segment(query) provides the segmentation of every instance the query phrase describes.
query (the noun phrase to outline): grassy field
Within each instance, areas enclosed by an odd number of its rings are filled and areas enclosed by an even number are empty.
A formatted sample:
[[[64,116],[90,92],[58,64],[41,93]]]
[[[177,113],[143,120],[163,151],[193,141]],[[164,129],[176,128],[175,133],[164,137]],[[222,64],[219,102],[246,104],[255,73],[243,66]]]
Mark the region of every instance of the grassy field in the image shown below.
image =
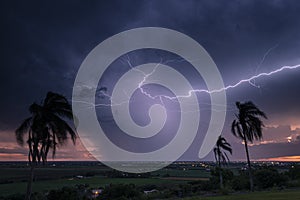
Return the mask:
[[[202,169],[196,170],[188,170],[172,169],[164,168],[166,169],[161,169],[151,173],[153,174],[151,175],[155,176],[157,175],[161,176],[165,176],[167,175],[171,177],[193,177],[202,178],[206,178],[210,177],[210,172]]]
[[[152,178],[110,178],[100,177],[96,176],[98,177],[93,177],[81,179],[64,179],[56,180],[42,181],[38,181],[33,184],[33,191],[35,191],[39,192],[48,190],[61,188],[64,186],[74,186],[78,184],[88,184],[91,188],[96,188],[110,184],[123,183],[129,184],[132,183],[136,185],[154,184],[156,185],[161,184],[165,184],[170,183],[170,180],[163,180]],[[24,193],[26,188],[26,182],[17,182],[15,183],[5,184],[1,184],[0,187],[0,193],[3,194],[8,195],[18,193]]]
[[[96,176],[94,177],[85,178],[81,179],[73,178],[69,179],[49,180],[41,181],[37,181],[33,183],[33,191],[40,192],[48,190],[61,188],[64,186],[74,186],[78,184],[88,184],[90,187],[95,188],[102,187],[109,184],[124,183],[128,184],[132,183],[138,186],[142,185],[151,184],[159,185],[162,184],[171,184],[183,182],[185,181],[181,180],[167,180],[156,178],[108,178]],[[0,184],[0,194],[5,195],[20,193],[24,193],[26,188],[26,182],[14,182],[16,183]]]
[[[237,194],[209,197],[198,197],[184,198],[184,200],[300,200],[300,191],[298,190],[289,190],[287,191],[274,191],[262,192],[258,192],[243,194]]]
[[[36,180],[33,184],[33,191],[40,192],[46,191],[48,190],[61,188],[64,186],[74,186],[78,184],[88,184],[92,188],[96,188],[110,184],[123,183],[129,184],[132,183],[138,186],[143,185],[153,185],[181,183],[193,180],[208,179],[210,172],[202,170],[164,169],[151,173],[151,178],[109,178],[105,177],[106,173],[112,170],[104,166],[61,166],[57,167],[47,166],[45,167],[40,167],[35,169],[35,174]],[[25,192],[29,173],[29,169],[25,166],[19,167],[2,166],[0,172],[0,194],[4,195],[8,195]],[[93,176],[89,177],[85,175],[92,172]],[[76,178],[76,176],[83,176],[83,179]]]
[[[115,171],[102,165],[96,165],[92,163],[84,164],[77,163],[67,165],[60,163],[57,165],[51,165],[39,167],[35,169],[35,174],[36,178],[32,188],[33,192],[37,192],[44,193],[53,189],[59,189],[65,186],[69,186],[70,187],[81,184],[87,184],[91,188],[96,188],[103,187],[110,184],[134,184],[137,186],[153,185],[162,186],[163,190],[169,190],[169,188],[179,188],[191,181],[203,180],[202,181],[208,180],[211,175],[207,168],[202,168],[198,166],[194,167],[190,164],[179,165],[174,167],[166,168],[147,174],[136,176],[138,175],[133,176]],[[0,168],[0,192],[1,196],[16,194],[24,194],[26,189],[29,171],[28,167],[22,164],[16,165],[6,165],[2,164]],[[252,199],[259,200],[261,199],[266,200],[292,200],[296,199],[300,200],[300,191],[287,190],[285,191],[277,191],[261,192],[238,194],[224,195],[222,196],[198,197],[185,198],[184,200],[236,200],[243,199],[248,200]]]
[[[43,180],[56,179],[72,177],[77,175],[81,175],[83,176],[91,172],[96,175],[99,174],[103,173],[108,170],[107,168],[95,167],[86,167],[66,168],[65,168],[43,167],[45,168],[36,168],[34,172],[37,179],[39,180]],[[0,173],[0,182],[3,183],[5,181],[15,182],[22,181],[28,181],[29,169],[28,167],[15,168],[9,167],[11,168],[7,167],[5,168],[1,168]]]

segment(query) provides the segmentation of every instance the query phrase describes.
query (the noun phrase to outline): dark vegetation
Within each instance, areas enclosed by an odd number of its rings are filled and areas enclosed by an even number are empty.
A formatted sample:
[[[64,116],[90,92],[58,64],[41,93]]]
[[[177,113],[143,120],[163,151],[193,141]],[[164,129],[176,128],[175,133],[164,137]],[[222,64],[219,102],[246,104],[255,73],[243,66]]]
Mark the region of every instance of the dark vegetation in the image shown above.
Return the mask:
[[[33,192],[32,199],[56,200],[65,199],[74,199],[78,200],[91,199],[98,199],[102,200],[106,199],[131,200],[169,199],[199,196],[212,196],[233,193],[247,192],[250,188],[249,177],[248,171],[242,167],[245,165],[241,163],[235,165],[233,164],[222,168],[223,183],[224,187],[220,189],[220,180],[219,172],[221,171],[210,163],[210,170],[209,179],[205,180],[181,181],[168,181],[162,182],[165,175],[162,171],[176,171],[179,176],[181,170],[181,176],[186,178],[184,169],[188,168],[187,165],[174,165],[170,168],[162,169],[160,176],[156,173],[148,173],[139,177],[135,174],[126,174],[111,170],[103,166],[93,167],[94,169],[99,168],[99,171],[95,170],[95,174],[90,174],[92,177],[104,176],[100,179],[105,179],[112,180],[121,178],[124,179],[124,183],[109,183],[97,187],[86,184],[84,184],[85,180],[89,180],[88,176],[82,180],[82,184],[70,186],[63,186],[59,188],[41,192]],[[293,188],[298,189],[300,186],[300,165],[294,164],[279,166],[256,164],[253,167],[254,188],[258,191],[273,190],[283,190],[287,188]],[[0,197],[0,199],[24,199],[24,195],[17,194]],[[153,184],[143,183],[129,183],[133,180],[140,180],[154,179]],[[70,170],[69,173],[74,172],[73,177],[76,177],[77,171],[72,168],[65,167],[63,168],[58,168],[57,171],[63,170],[67,171]],[[101,194],[97,196],[91,191],[94,189],[100,189],[102,190]],[[58,173],[55,178],[61,177],[62,173]],[[201,173],[199,168],[194,171]],[[144,191],[152,191],[147,194]]]

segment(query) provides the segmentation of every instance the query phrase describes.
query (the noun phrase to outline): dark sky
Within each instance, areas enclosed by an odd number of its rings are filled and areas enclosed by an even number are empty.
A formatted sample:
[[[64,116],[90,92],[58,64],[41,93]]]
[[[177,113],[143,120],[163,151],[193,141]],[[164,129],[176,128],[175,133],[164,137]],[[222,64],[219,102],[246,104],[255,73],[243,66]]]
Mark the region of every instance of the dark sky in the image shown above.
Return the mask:
[[[73,84],[78,70],[83,60],[94,47],[107,38],[122,31],[140,27],[162,27],[176,30],[189,36],[200,43],[207,51],[216,63],[226,85],[233,84],[244,78],[248,78],[259,73],[275,70],[285,65],[296,65],[300,63],[300,4],[297,0],[243,1],[204,1],[192,0],[182,1],[178,0],[154,1],[77,1],[2,1],[0,6],[1,24],[1,62],[0,85],[1,96],[0,113],[0,154],[2,160],[27,159],[20,156],[26,151],[15,144],[14,131],[20,122],[29,114],[27,108],[33,102],[40,102],[49,90],[64,94],[71,100]],[[251,100],[268,115],[263,141],[251,147],[252,157],[256,159],[271,158],[289,156],[300,156],[300,80],[300,68],[281,72],[269,77],[264,77],[254,81],[258,88],[246,83],[234,89],[227,90],[228,111],[223,133],[236,150],[231,159],[244,159],[243,145],[230,134],[230,124],[236,111],[233,102]],[[73,147],[66,147],[57,156],[64,159],[85,158],[83,147],[78,147],[78,155],[73,151]],[[197,144],[195,144],[185,153],[184,159],[196,159]],[[212,159],[211,155],[206,159]]]

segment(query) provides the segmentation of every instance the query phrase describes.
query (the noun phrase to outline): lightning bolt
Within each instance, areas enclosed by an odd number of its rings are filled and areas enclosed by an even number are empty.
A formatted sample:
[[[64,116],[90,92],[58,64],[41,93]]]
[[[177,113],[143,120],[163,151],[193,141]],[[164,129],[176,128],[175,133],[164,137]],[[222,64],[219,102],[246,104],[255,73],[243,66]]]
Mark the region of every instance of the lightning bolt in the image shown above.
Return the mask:
[[[263,56],[261,60],[258,65],[257,64],[256,71],[255,70],[256,74],[263,63],[264,63],[267,57],[271,52],[272,51],[278,47],[279,45],[279,43],[277,44],[266,51],[266,52]]]
[[[163,99],[166,99],[174,101],[178,99],[179,98],[189,98],[194,93],[204,93],[211,94],[220,92],[235,88],[243,84],[244,83],[248,83],[256,87],[260,87],[250,82],[252,81],[259,78],[271,76],[280,72],[288,70],[293,70],[299,68],[300,68],[300,64],[288,66],[283,66],[275,70],[268,72],[263,72],[245,79],[243,79],[234,84],[229,85],[222,88],[212,90],[200,89],[196,89],[190,90],[185,94],[175,96],[159,95],[152,96],[151,94],[146,92],[142,87],[143,85],[151,75],[153,75],[161,63],[162,62],[158,63],[150,73],[146,73],[133,67],[129,60],[128,59],[128,63],[131,68],[141,73],[144,75],[143,79],[137,86],[141,93],[148,97],[152,99],[159,99],[162,104],[163,104]],[[99,106],[119,106],[128,103],[130,99],[130,97],[128,97],[128,101],[121,102],[115,105],[112,101],[110,104],[99,103],[101,104],[93,104],[85,102],[80,102],[82,103],[86,103],[92,106],[98,107]],[[111,100],[111,96],[103,92],[100,93]],[[79,101],[74,101],[77,102]]]
[[[278,43],[272,47],[266,51],[266,52],[263,56],[256,68],[255,73],[256,74],[257,74],[259,69],[265,61],[268,55],[275,49],[279,46],[279,43]],[[261,87],[258,85],[256,85],[256,83],[255,78],[252,83],[251,80],[249,83],[253,86],[259,88]]]
[[[220,92],[235,88],[244,83],[248,83],[252,85],[254,84],[250,81],[263,77],[270,76],[283,71],[286,70],[290,70],[295,69],[300,67],[300,64],[296,65],[290,66],[284,66],[280,68],[270,72],[266,73],[266,72],[258,74],[246,79],[243,79],[234,84],[218,89],[211,90],[199,89],[189,90],[187,94],[183,95],[178,95],[174,97],[164,95],[160,95],[152,96],[148,93],[145,92],[141,87],[141,86],[146,80],[146,79],[154,73],[153,70],[151,73],[144,77],[144,80],[141,82],[140,83],[138,88],[140,89],[142,93],[148,96],[153,99],[161,97],[172,100],[179,98],[187,98],[191,97],[192,93],[204,93],[211,94]],[[155,69],[158,67],[154,68]]]

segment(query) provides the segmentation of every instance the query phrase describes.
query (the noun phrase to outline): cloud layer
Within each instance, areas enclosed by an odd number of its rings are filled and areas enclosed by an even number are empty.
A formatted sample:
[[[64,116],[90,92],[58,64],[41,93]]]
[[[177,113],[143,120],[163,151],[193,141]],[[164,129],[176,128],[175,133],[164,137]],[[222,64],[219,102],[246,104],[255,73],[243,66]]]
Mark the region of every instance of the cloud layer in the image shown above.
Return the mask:
[[[80,65],[88,53],[98,44],[110,36],[128,29],[145,26],[156,26],[174,29],[187,34],[204,46],[216,63],[223,77],[225,85],[234,84],[240,80],[261,72],[268,72],[281,66],[299,64],[300,38],[300,23],[299,16],[300,4],[297,0],[287,1],[280,0],[268,1],[208,1],[191,0],[183,2],[179,0],[153,1],[115,1],[111,2],[95,1],[84,2],[76,0],[71,3],[67,1],[53,1],[49,2],[31,1],[2,1],[0,6],[1,20],[1,58],[0,89],[1,93],[0,104],[0,158],[11,159],[20,159],[23,155],[26,160],[26,150],[16,146],[14,138],[14,130],[29,113],[27,109],[31,103],[38,102],[51,90],[65,95],[71,100],[73,82]],[[269,126],[265,131],[264,140],[251,147],[251,154],[255,159],[293,155],[300,155],[299,148],[299,129],[294,130],[290,128],[300,126],[300,92],[299,69],[292,71],[286,71],[268,78],[260,79],[253,81],[259,88],[244,84],[237,88],[227,91],[228,107],[228,113],[223,133],[236,148],[233,159],[243,159],[243,146],[230,134],[230,124],[236,111],[234,101],[252,100],[263,110],[267,113],[269,119],[264,123]],[[84,159],[88,157],[83,148],[68,145],[56,156],[66,159]],[[197,159],[197,150],[200,145],[196,142],[182,159]],[[214,158],[210,155],[208,159]]]

